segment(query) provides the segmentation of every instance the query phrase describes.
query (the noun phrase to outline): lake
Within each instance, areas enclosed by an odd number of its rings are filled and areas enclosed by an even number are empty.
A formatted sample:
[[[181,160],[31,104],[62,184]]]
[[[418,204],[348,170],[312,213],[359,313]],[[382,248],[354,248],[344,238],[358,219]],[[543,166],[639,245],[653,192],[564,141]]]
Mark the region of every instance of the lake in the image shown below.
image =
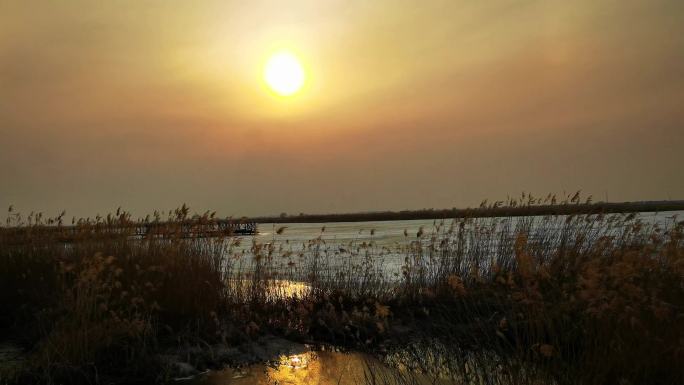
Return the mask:
[[[312,271],[319,271],[318,279],[332,279],[342,272],[348,277],[360,277],[359,273],[373,271],[374,279],[392,285],[400,281],[408,262],[425,266],[434,263],[435,269],[441,258],[416,261],[410,259],[421,249],[427,257],[432,252],[439,254],[442,240],[448,240],[444,247],[453,251],[457,246],[466,258],[480,255],[480,268],[488,269],[490,259],[505,260],[513,249],[510,244],[499,248],[501,240],[511,243],[511,238],[506,239],[506,235],[514,233],[517,226],[537,225],[528,234],[530,240],[543,238],[545,249],[552,250],[554,242],[559,242],[561,229],[566,223],[567,216],[545,217],[523,217],[479,218],[475,220],[486,230],[493,230],[504,237],[493,236],[471,229],[466,231],[466,238],[460,245],[456,245],[455,235],[447,233],[455,220],[414,220],[359,222],[309,223],[261,224],[257,235],[237,237],[241,244],[225,250],[226,260],[232,271],[241,274],[248,273],[247,277],[258,268],[256,260],[272,274],[278,291],[295,294],[307,289],[302,283],[308,281]],[[665,229],[684,216],[684,211],[636,213],[636,219],[646,225],[656,225]],[[609,228],[616,235],[625,223],[619,220],[612,223],[593,223],[599,232]],[[253,243],[262,245],[258,252],[260,256],[273,255],[265,262],[259,258],[254,258]],[[238,280],[244,280],[245,276],[237,275]],[[636,221],[629,221],[629,226],[634,225]],[[366,260],[366,267],[361,267]],[[581,219],[587,216],[576,216]],[[278,234],[280,228],[285,229]]]
[[[413,220],[391,221],[313,223],[292,223],[262,224],[258,225],[259,235],[245,237],[261,243],[275,242],[280,243],[286,240],[293,244],[305,242],[320,237],[329,244],[343,244],[368,242],[372,241],[378,246],[384,246],[388,247],[405,245],[411,240],[415,240],[419,229],[423,228],[424,233],[428,236],[434,233],[438,225],[442,224],[446,228],[452,223],[453,219],[438,219],[434,220]],[[647,224],[657,223],[663,226],[672,222],[672,218],[676,216],[679,220],[684,219],[684,211],[656,212],[638,213],[637,217]],[[513,221],[527,219],[540,220],[544,217],[513,217]],[[281,235],[276,234],[277,228],[286,227]],[[504,218],[482,218],[482,220],[500,219]],[[408,236],[404,235],[405,230]]]

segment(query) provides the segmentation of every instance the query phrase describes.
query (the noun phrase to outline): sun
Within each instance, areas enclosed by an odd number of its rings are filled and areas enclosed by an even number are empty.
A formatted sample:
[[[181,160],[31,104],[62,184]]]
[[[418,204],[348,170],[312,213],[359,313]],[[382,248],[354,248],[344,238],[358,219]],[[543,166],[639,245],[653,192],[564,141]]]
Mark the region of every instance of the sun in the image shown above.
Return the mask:
[[[290,52],[286,51],[279,51],[270,56],[264,67],[263,78],[267,85],[277,94],[281,96],[290,96],[295,94],[302,89],[306,78],[304,70],[297,56]]]

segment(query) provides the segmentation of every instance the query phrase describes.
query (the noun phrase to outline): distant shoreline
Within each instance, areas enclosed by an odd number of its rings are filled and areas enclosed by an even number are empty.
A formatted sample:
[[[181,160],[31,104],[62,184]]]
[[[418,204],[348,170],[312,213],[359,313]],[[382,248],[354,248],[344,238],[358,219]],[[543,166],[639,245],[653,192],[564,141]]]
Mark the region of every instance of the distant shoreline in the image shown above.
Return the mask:
[[[684,200],[673,200],[670,201],[616,202],[579,203],[544,205],[467,208],[463,209],[432,209],[354,213],[330,214],[308,214],[252,217],[244,219],[256,223],[311,223],[344,222],[386,221],[401,220],[438,219],[474,217],[499,217],[522,216],[615,213],[659,212],[684,210]]]

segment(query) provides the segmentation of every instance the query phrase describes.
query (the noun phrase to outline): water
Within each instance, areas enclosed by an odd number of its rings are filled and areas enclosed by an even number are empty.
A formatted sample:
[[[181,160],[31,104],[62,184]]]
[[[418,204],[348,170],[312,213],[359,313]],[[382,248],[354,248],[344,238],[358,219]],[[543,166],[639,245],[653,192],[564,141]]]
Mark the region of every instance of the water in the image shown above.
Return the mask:
[[[211,373],[199,379],[194,383],[211,385],[270,384],[292,385],[317,384],[323,385],[330,384],[357,384],[363,382],[366,357],[358,353],[349,354],[323,351],[324,352],[309,352],[281,357],[278,361],[272,364],[259,364],[241,368],[231,368]]]
[[[317,255],[323,264],[332,269],[339,268],[341,264],[351,261],[358,262],[370,255],[376,266],[382,266],[384,273],[391,279],[400,273],[407,254],[407,245],[417,242],[427,246],[435,239],[440,240],[447,236],[448,229],[455,222],[451,219],[438,219],[434,220],[419,220],[352,222],[259,224],[259,235],[241,237],[241,244],[231,251],[236,254],[245,253],[248,257],[253,242],[265,245],[272,245],[276,256],[282,256],[285,252],[300,253],[306,256]],[[497,231],[513,232],[518,224],[533,222],[539,223],[550,217],[526,217],[498,218],[481,218],[477,220],[486,225],[494,222],[498,223]],[[656,224],[664,228],[673,224],[673,218],[684,219],[684,211],[673,211],[656,213],[652,212],[638,213],[636,217],[645,224]],[[548,235],[549,226],[563,226],[565,216],[552,217],[553,221],[538,228],[542,231],[542,236]],[[278,259],[282,269],[287,271],[287,264],[292,260]],[[252,269],[247,262],[239,268],[247,270]],[[488,246],[496,250],[497,244],[493,243]],[[284,230],[278,235],[279,229]]]
[[[266,243],[275,241],[280,242],[287,240],[293,244],[305,242],[320,237],[329,244],[347,245],[373,241],[379,247],[385,246],[389,247],[404,244],[410,239],[414,239],[421,226],[427,234],[435,231],[435,226],[443,222],[447,225],[451,220],[408,220],[403,221],[348,222],[263,224],[259,225],[259,234],[249,238],[255,238],[257,242]],[[281,236],[274,233],[281,227],[286,227]],[[403,235],[405,230],[407,235]]]
[[[329,244],[347,245],[373,241],[378,247],[391,247],[404,244],[416,239],[417,232],[422,228],[426,237],[434,234],[440,224],[444,227],[449,227],[453,219],[437,219],[435,220],[413,220],[358,222],[305,223],[259,224],[259,235],[247,237],[260,243],[281,242],[287,240],[292,244],[302,243],[320,237]],[[684,211],[672,211],[656,213],[652,212],[638,213],[637,217],[646,223],[657,223],[663,226],[671,222],[672,216],[677,216],[680,220],[684,219]],[[538,220],[543,217],[516,217],[512,220],[519,220],[525,218]],[[281,235],[275,234],[280,227],[286,227]]]
[[[402,247],[418,239],[417,234],[422,228],[426,238],[436,231],[438,225],[446,226],[452,221],[432,220],[414,220],[408,221],[343,222],[327,223],[304,223],[260,224],[258,235],[240,237],[240,246],[232,250],[233,254],[245,253],[249,258],[253,242],[265,245],[273,245],[277,256],[282,256],[289,251],[296,254],[301,252],[308,257],[315,254],[321,257],[321,263],[333,270],[350,261],[358,262],[366,255],[372,255],[377,265],[382,266],[391,274],[399,272],[403,259]],[[288,259],[277,258],[280,270],[287,271],[287,263],[294,261],[301,267],[302,259],[293,257]],[[251,270],[250,260],[244,258],[237,270]],[[280,228],[285,228],[279,235],[278,232]]]
[[[205,374],[186,382],[193,385],[328,385],[388,384],[386,385],[405,383],[409,379],[411,384],[419,385],[438,384],[453,384],[447,380],[431,378],[425,375],[408,373],[404,370],[391,368],[381,363],[378,359],[363,353],[346,353],[331,351],[310,351],[299,354],[281,356],[277,361],[270,364],[258,364],[240,368],[230,368]]]

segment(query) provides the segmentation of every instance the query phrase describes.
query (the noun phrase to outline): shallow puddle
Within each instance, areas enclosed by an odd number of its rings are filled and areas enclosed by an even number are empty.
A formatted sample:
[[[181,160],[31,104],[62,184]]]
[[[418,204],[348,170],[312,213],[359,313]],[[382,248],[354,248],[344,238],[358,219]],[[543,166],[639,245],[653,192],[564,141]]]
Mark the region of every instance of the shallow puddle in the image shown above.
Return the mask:
[[[398,371],[381,364],[376,358],[360,353],[345,353],[325,351],[311,352],[280,357],[279,362],[268,365],[260,364],[242,368],[231,368],[202,375],[187,383],[195,385],[320,385],[391,384],[405,383],[426,384],[442,383],[427,378]]]

